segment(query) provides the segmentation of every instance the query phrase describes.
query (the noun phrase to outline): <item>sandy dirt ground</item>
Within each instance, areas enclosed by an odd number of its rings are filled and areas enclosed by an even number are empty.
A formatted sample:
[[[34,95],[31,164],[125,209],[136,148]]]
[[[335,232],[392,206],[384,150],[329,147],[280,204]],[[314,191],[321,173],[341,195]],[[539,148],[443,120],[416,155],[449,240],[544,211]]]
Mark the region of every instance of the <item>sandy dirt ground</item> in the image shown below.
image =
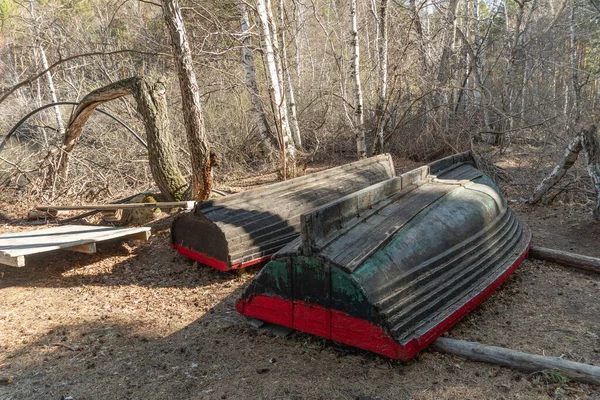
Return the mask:
[[[29,257],[25,268],[0,266],[0,377],[15,377],[12,383],[0,386],[0,399],[169,399],[344,399],[363,400],[386,399],[600,399],[600,388],[571,381],[549,374],[530,374],[426,350],[406,364],[298,332],[283,338],[251,327],[234,309],[235,300],[258,271],[257,267],[238,273],[222,273],[194,263],[169,248],[169,218],[153,224],[153,235],[147,243],[120,242],[100,244],[98,254],[89,255],[61,251]],[[571,270],[548,262],[526,261],[499,290],[446,334],[450,337],[600,365],[600,275]],[[540,157],[526,166],[516,161],[518,155],[511,155],[499,164],[513,179],[501,186],[519,217],[531,226],[537,244],[600,257],[600,224],[592,219],[589,203],[568,203],[568,197],[549,205],[528,206],[519,201],[551,165]],[[26,229],[5,219],[0,222],[1,233]],[[399,169],[409,168],[411,163],[396,162]]]

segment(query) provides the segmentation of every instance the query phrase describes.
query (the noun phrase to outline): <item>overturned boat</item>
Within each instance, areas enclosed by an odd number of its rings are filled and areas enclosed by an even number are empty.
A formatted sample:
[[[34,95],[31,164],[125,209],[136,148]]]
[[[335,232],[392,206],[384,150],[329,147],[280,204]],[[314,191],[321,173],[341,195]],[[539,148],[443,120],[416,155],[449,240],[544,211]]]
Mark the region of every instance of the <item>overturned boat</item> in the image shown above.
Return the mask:
[[[387,180],[395,176],[391,155],[385,154],[270,185],[198,204],[192,212],[184,213],[174,221],[171,230],[171,245],[183,255],[219,270],[228,270],[245,267],[268,260],[276,252],[299,236],[300,232],[300,214],[377,183]]]
[[[369,187],[301,214],[301,236],[279,251],[250,284],[235,306],[243,315],[278,324],[394,358],[408,360],[447,330],[493,292],[517,267],[527,255],[531,239],[530,229],[517,219],[492,181],[476,168],[468,152],[439,161]]]

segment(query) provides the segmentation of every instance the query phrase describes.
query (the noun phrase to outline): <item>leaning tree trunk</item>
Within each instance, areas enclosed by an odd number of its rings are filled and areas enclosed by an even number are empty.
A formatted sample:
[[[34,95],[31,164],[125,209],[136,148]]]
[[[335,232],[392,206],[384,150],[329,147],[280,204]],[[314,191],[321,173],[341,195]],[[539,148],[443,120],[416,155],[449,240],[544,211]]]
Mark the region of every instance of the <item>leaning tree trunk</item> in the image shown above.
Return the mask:
[[[580,136],[578,134],[570,143],[567,148],[562,159],[549,175],[538,185],[529,201],[532,204],[538,203],[547,192],[559,182],[571,166],[575,163],[582,148],[582,144]]]
[[[182,107],[189,149],[191,157],[192,175],[192,199],[199,201],[207,200],[210,195],[213,181],[212,174],[212,166],[216,164],[216,157],[210,151],[200,101],[200,94],[193,67],[193,61],[180,9],[177,0],[162,0],[163,15],[171,38],[173,53],[178,74],[182,99]]]
[[[596,126],[592,125],[589,129],[582,129],[581,138],[586,161],[586,167],[589,175],[596,190],[596,205],[593,212],[594,217],[596,220],[600,220],[600,139],[598,135]]]
[[[74,147],[81,135],[83,127],[96,108],[103,103],[131,94],[132,90],[130,80],[135,78],[131,78],[113,83],[90,93],[82,99],[70,118],[67,126],[59,159],[57,168],[55,172],[55,176],[59,176],[66,181],[68,174],[68,167],[70,155]]]
[[[360,61],[359,45],[358,36],[356,0],[350,0],[350,34],[351,36],[350,43],[352,51],[351,68],[351,75],[353,83],[354,99],[354,127],[357,152],[358,159],[366,158],[367,154],[364,123],[363,102],[359,67]]]
[[[60,155],[58,174],[66,177],[68,169],[68,157],[81,135],[85,124],[95,109],[103,103],[128,95],[132,94],[136,101],[138,111],[143,118],[148,144],[148,154],[152,175],[163,196],[166,201],[180,201],[187,186],[179,170],[174,143],[169,127],[167,108],[165,82],[161,79],[151,81],[144,77],[132,77],[111,84],[91,92],[83,98],[71,117],[67,127],[63,145],[63,150]]]
[[[579,153],[583,150],[585,156],[586,168],[594,186],[596,191],[596,205],[594,209],[593,214],[596,220],[600,220],[600,139],[595,125],[591,125],[588,129],[583,129],[572,141],[569,145],[562,159],[549,176],[545,178],[535,190],[529,202],[533,204],[539,202],[542,197],[553,187],[557,184],[560,179],[564,176],[566,172],[576,161]]]

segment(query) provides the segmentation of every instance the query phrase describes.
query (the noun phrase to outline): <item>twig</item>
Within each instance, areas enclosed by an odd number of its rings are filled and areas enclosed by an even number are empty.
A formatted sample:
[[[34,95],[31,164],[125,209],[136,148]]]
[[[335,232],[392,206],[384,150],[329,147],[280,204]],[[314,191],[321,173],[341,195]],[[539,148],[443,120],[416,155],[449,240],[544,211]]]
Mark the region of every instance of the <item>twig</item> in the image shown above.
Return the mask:
[[[74,55],[63,59],[62,57],[47,68],[36,74],[20,82],[12,87],[7,89],[0,99],[0,104],[9,96],[21,87],[33,82],[57,66],[66,62],[76,59],[91,56],[102,56],[126,53],[131,53],[144,55],[163,56],[172,57],[172,55],[163,53],[141,51],[129,49],[120,50],[107,52],[93,52]]]
[[[51,346],[62,347],[66,348],[71,351],[79,351],[80,349],[78,348],[69,346],[65,344],[59,343],[52,343]]]

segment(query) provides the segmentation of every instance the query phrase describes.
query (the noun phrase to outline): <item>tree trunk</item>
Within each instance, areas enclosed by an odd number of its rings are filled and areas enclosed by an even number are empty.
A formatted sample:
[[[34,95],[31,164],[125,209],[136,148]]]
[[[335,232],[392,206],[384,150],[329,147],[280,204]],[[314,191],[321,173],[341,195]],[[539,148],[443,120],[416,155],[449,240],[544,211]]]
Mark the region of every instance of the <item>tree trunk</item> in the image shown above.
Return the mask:
[[[287,52],[286,47],[284,25],[285,27],[284,6],[283,2],[280,2],[279,7],[279,29],[280,37],[279,42],[280,56],[280,63],[281,65],[283,78],[282,83],[285,86],[288,106],[289,110],[289,119],[292,135],[296,148],[301,149],[303,148],[297,116],[297,111],[295,101],[294,90],[288,67]]]
[[[139,78],[134,81],[134,89],[133,94],[137,104],[137,110],[143,118],[148,146],[148,154],[152,176],[161,192],[164,201],[179,201],[184,198],[184,194],[188,186],[179,169],[176,149],[172,133],[169,126],[166,96],[167,89],[165,81],[161,78],[153,82],[143,78]]]
[[[143,119],[148,143],[148,154],[152,175],[163,196],[166,201],[180,201],[187,186],[179,170],[174,143],[169,127],[166,98],[165,99],[166,88],[163,80],[150,81],[143,77],[132,77],[111,84],[91,92],[83,98],[70,119],[67,127],[57,173],[66,178],[68,167],[68,157],[81,135],[84,126],[96,107],[106,102],[128,95],[132,94],[136,101],[138,110]]]
[[[435,350],[463,357],[471,360],[491,363],[529,372],[538,372],[555,370],[559,371],[567,377],[578,381],[597,385],[600,384],[600,367],[591,365],[574,362],[557,357],[541,356],[503,348],[499,347],[483,345],[479,343],[445,338],[439,338],[430,346]]]
[[[387,8],[390,0],[381,0],[379,11],[379,17],[377,22],[379,27],[378,46],[378,96],[376,105],[377,127],[377,144],[375,152],[380,153],[384,151],[385,108],[387,100],[387,89],[388,73],[387,69],[388,55],[388,39]]]
[[[581,92],[582,86],[579,82],[578,70],[577,39],[575,22],[576,6],[573,6],[570,14],[570,58],[572,75],[571,75],[574,99],[574,113],[571,119],[572,126],[575,126],[579,122],[581,114]]]
[[[600,273],[600,259],[598,258],[567,252],[555,249],[552,249],[536,246],[535,245],[530,248],[529,257],[534,259],[550,261],[561,265],[597,273]]]
[[[128,79],[116,82],[94,91],[84,97],[70,117],[65,134],[56,172],[55,175],[60,177],[65,181],[68,176],[68,171],[69,157],[75,145],[81,136],[83,127],[97,106],[103,103],[131,94],[132,90],[130,80],[135,78]]]
[[[444,34],[442,42],[442,54],[439,62],[438,75],[437,80],[441,86],[445,86],[449,82],[451,68],[450,61],[453,51],[452,52],[453,29],[456,18],[455,16],[458,3],[458,0],[450,0],[445,18],[445,25]]]
[[[263,53],[268,77],[273,109],[276,120],[282,154],[282,178],[294,177],[296,173],[296,149],[292,137],[288,120],[286,99],[283,92],[283,88],[277,63],[275,53],[274,43],[276,36],[269,20],[270,13],[267,9],[267,4],[265,0],[256,0],[256,7],[261,29],[264,49]]]
[[[29,0],[29,10],[31,15],[34,34],[35,47],[40,50],[39,52],[43,70],[48,69],[48,63],[44,48],[43,47],[40,38],[38,25],[36,19],[34,5],[34,0]],[[54,83],[51,72],[49,70],[45,75],[51,97],[52,103],[56,103],[58,102]],[[65,132],[65,128],[60,109],[58,106],[53,107],[57,124],[59,136],[64,136]]]
[[[598,135],[596,125],[592,125],[587,129],[583,129],[581,135],[581,139],[586,161],[586,168],[596,190],[596,204],[593,211],[594,218],[600,221],[600,139]]]
[[[358,159],[366,158],[367,154],[365,134],[364,124],[363,101],[359,68],[360,60],[359,46],[357,24],[357,19],[356,0],[350,0],[350,32],[351,38],[350,43],[352,51],[351,67],[351,77],[353,82],[354,100],[354,127],[357,152]]]
[[[549,176],[548,176],[538,185],[529,201],[532,204],[538,203],[546,193],[560,181],[567,171],[576,161],[580,151],[582,150],[582,143],[581,138],[578,134],[570,143],[567,148],[562,159]]]
[[[202,201],[209,198],[212,187],[212,166],[217,164],[216,156],[210,150],[205,128],[200,99],[200,94],[193,67],[193,61],[180,9],[177,0],[162,0],[163,15],[171,38],[173,53],[178,73],[182,100],[182,107],[189,149],[191,157],[192,177],[192,199]]]
[[[247,4],[242,1],[238,1],[237,3],[241,13],[241,18],[240,18],[243,47],[242,48],[242,63],[245,72],[246,84],[248,91],[251,105],[252,113],[258,128],[259,136],[265,149],[272,149],[272,145],[275,138],[272,133],[268,124],[267,116],[265,114],[262,100],[259,95],[259,91],[256,79],[256,72],[253,54],[251,50],[252,44],[252,38],[250,30],[250,25]]]

